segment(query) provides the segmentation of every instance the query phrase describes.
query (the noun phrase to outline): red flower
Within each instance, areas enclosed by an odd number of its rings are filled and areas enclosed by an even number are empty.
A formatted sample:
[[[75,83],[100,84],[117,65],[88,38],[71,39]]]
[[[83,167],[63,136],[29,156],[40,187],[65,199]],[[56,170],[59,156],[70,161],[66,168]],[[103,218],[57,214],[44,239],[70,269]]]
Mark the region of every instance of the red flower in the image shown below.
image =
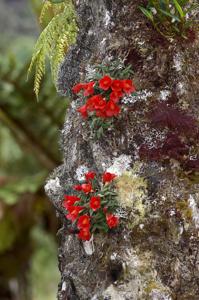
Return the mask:
[[[94,106],[95,110],[100,110],[101,111],[105,109],[106,105],[107,102],[103,99],[99,99],[98,103],[97,101],[96,101]]]
[[[112,173],[106,172],[105,172],[102,177],[102,179],[104,183],[109,182],[110,182],[115,178],[118,176]]]
[[[96,173],[91,171],[91,172],[86,173],[85,176],[86,180],[88,181],[94,179],[96,175]]]
[[[113,91],[110,95],[110,100],[116,103],[120,100],[119,99],[123,96],[123,93],[120,91]]]
[[[106,116],[109,117],[117,116],[120,112],[120,110],[121,110],[119,106],[114,103],[114,102],[110,100],[107,104],[106,107]]]
[[[88,116],[87,110],[87,106],[85,105],[84,105],[77,110],[79,112],[80,112],[83,118],[87,118]]]
[[[83,88],[84,90],[85,85],[86,84],[80,83],[76,84],[72,89],[73,93],[78,94]]]
[[[107,90],[111,87],[112,81],[112,80],[109,76],[105,75],[104,77],[99,80],[99,87],[103,90]]]
[[[91,235],[89,229],[90,228],[82,228],[79,233],[78,236],[81,240],[89,241],[91,237]]]
[[[106,106],[106,102],[101,95],[95,95],[88,99],[86,105],[88,110],[92,111],[100,109],[98,110],[100,110],[104,109]]]
[[[112,81],[111,89],[114,91],[121,91],[123,87],[123,83],[122,80],[120,80],[116,79]]]
[[[94,211],[98,210],[101,206],[101,204],[100,197],[98,196],[93,196],[92,198],[91,196],[90,203],[90,208],[94,210],[92,211]]]
[[[91,183],[85,183],[87,184],[82,184],[82,191],[87,194],[91,192],[92,192],[92,187]]]
[[[65,195],[64,197],[65,199],[63,202],[63,204],[64,208],[68,209],[70,206],[74,205],[75,202],[80,200],[80,198],[76,196]]]
[[[98,110],[100,111],[96,111],[96,115],[97,117],[106,118],[107,116],[106,115],[106,111],[105,110],[103,111]]]
[[[109,227],[109,228],[113,228],[117,226],[118,226],[119,222],[119,218],[116,216],[112,214],[107,214],[106,217],[106,221]]]
[[[103,210],[104,213],[106,214],[108,210],[108,208],[106,207],[104,207]]]
[[[71,206],[69,207],[68,208],[68,212],[69,212],[66,216],[67,219],[73,221],[75,221],[77,218],[79,214],[79,212],[83,210],[85,208],[81,206]]]
[[[83,216],[80,216],[77,223],[77,227],[80,229],[84,228],[88,228],[86,229],[90,228],[90,216],[86,215],[81,215]]]
[[[77,185],[73,186],[73,189],[77,191],[81,191],[82,190],[82,186],[80,185]]]
[[[123,90],[128,94],[133,93],[131,92],[135,92],[135,90],[136,90],[134,85],[132,81],[133,80],[124,80],[122,81],[123,85]]]
[[[85,84],[84,90],[85,88],[84,95],[85,96],[89,96],[94,94],[94,88],[95,82],[92,82]]]

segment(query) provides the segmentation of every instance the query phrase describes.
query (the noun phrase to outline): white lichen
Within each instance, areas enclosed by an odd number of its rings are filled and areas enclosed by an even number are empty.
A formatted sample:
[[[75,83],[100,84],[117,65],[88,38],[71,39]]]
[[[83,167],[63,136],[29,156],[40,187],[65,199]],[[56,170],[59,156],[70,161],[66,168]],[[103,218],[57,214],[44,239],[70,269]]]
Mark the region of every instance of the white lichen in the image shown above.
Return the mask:
[[[160,90],[160,95],[159,99],[162,101],[166,101],[171,94],[172,93],[168,90],[162,90],[161,92]]]
[[[79,166],[76,170],[75,177],[79,182],[80,180],[80,182],[85,180],[85,172],[86,174],[89,170],[87,166],[86,165],[83,165]]]
[[[148,98],[152,96],[152,92],[146,90],[143,90],[139,91],[132,95],[127,95],[122,99],[122,103],[125,104],[133,104],[139,101],[139,102],[142,101],[147,101]]]
[[[149,296],[151,297],[151,300],[172,300],[171,296],[170,295],[163,291],[161,291],[157,289],[153,289],[150,294]]]
[[[113,252],[110,257],[110,258],[112,261],[116,260],[117,256],[117,253]]]
[[[58,177],[54,178],[56,179],[49,179],[45,186],[44,187],[46,193],[50,193],[48,192],[53,193],[51,192],[56,193],[59,191],[61,187],[60,182]]]
[[[102,38],[104,39],[100,42],[100,46],[103,47],[104,47],[107,39],[106,38]]]
[[[107,169],[107,172],[113,173],[119,176],[123,173],[128,169],[130,168],[130,165],[132,162],[131,156],[123,154],[113,160],[113,164]]]
[[[65,280],[62,284],[61,292],[62,291],[66,291],[66,286],[67,288]]]
[[[144,126],[146,127],[139,128],[141,129],[141,134],[143,131],[144,140],[144,144],[146,144],[149,149],[156,148],[157,146],[158,148],[162,141],[163,142],[164,142],[168,131],[169,130],[165,129],[159,130],[155,128],[150,128],[150,133],[146,135],[146,134],[144,135],[145,130],[149,130],[148,125]]]
[[[128,218],[128,214],[126,210],[124,208],[120,207],[116,210],[115,215],[121,219],[122,218],[123,219],[127,219]]]
[[[114,284],[110,284],[102,294],[95,295],[92,300],[102,299],[121,300],[127,299],[136,300],[172,300],[170,290],[168,287],[164,286],[157,274],[157,272],[154,265],[152,252],[148,251],[141,252],[139,248],[130,248],[126,247],[125,250],[120,253],[113,252],[109,258],[113,261],[117,260],[121,262],[123,269],[123,273],[125,277],[125,280],[119,280],[114,282]]]
[[[104,18],[104,21],[105,27],[108,27],[109,24],[111,19],[110,14],[107,10],[106,10]]]
[[[190,194],[188,201],[189,208],[191,209],[192,213],[192,218],[196,228],[198,229],[199,227],[199,209],[195,200],[193,196],[191,195]]]
[[[89,63],[86,67],[86,81],[90,81],[91,80],[96,76],[96,72],[97,72],[94,66],[91,66]]]
[[[186,92],[186,88],[184,83],[180,82],[177,84],[176,91],[177,89],[177,95],[180,96],[184,95]]]
[[[79,105],[79,99],[77,99],[76,101],[73,101],[71,102],[71,107],[73,109],[73,111],[76,111],[76,109],[78,108]],[[69,123],[69,121],[66,121],[66,124],[68,124]],[[70,122],[70,123],[72,123]]]
[[[114,285],[110,285],[106,290],[103,295],[105,298],[103,299],[119,300],[125,300],[125,298],[121,295],[120,294],[119,290]]]
[[[90,240],[89,241],[85,241],[83,242],[83,246],[85,253],[89,256],[91,256],[95,251],[95,249],[93,239],[93,235],[92,235]]]
[[[174,61],[173,59],[174,65],[174,67],[177,72],[181,72],[182,70],[183,63],[182,58],[182,56],[178,53],[177,52],[174,56]]]

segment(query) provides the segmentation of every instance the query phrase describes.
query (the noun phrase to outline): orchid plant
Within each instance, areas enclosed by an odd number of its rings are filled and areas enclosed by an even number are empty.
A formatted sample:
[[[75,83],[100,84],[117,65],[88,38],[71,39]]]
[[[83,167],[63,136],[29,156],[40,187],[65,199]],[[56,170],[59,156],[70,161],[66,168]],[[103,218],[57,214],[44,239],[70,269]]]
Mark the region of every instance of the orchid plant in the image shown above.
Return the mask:
[[[89,82],[83,83],[78,83],[74,86],[72,90],[74,94],[82,95],[84,104],[78,108],[78,112],[80,113],[83,118],[88,120],[90,124],[91,129],[95,134],[96,137],[99,138],[103,135],[105,130],[113,126],[113,120],[121,114],[123,105],[122,104],[122,98],[127,95],[135,94],[135,86],[131,78],[132,74],[131,66],[120,68],[113,68],[113,66],[100,66],[96,66],[96,72],[93,77]]]
[[[64,199],[62,205],[66,211],[65,215],[66,219],[70,221],[70,233],[77,233],[79,239],[85,241],[90,241],[92,233],[99,232],[97,231],[107,232],[111,229],[117,227],[119,224],[119,217],[115,213],[118,207],[117,198],[117,193],[114,185],[114,181],[117,176],[109,172],[105,172],[102,176],[100,185],[96,178],[96,173],[92,171],[85,174],[85,182],[81,184],[73,186],[74,191],[74,195],[64,195]]]

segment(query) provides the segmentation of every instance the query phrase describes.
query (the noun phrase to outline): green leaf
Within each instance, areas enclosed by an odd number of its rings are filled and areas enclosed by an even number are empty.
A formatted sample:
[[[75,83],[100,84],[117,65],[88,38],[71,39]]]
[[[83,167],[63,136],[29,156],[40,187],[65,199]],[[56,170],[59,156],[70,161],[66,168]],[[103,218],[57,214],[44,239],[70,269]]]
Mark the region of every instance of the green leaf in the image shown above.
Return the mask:
[[[167,11],[165,11],[161,9],[159,10],[165,15],[171,18],[171,19],[175,19],[176,21],[180,22],[180,20],[177,16],[172,14]]]
[[[104,133],[103,128],[104,127],[100,127],[97,132],[97,136],[99,139],[102,135],[103,136]]]
[[[183,18],[184,20],[185,14],[186,13],[184,13],[182,8],[178,2],[177,0],[173,0],[175,6],[182,20]]]
[[[154,18],[152,13],[148,10],[143,7],[139,6],[141,7],[139,7],[140,9],[147,18],[153,22],[154,22]]]
[[[0,198],[2,198],[5,203],[9,205],[15,204],[20,196],[22,194],[26,192],[35,193],[42,185],[46,176],[46,172],[42,172],[38,174],[31,176],[27,176],[24,178],[20,178],[11,183],[9,183],[1,188],[0,191]]]
[[[63,60],[66,52],[69,46],[75,43],[78,29],[77,28],[75,11],[71,0],[66,1],[56,0],[51,0],[52,3],[51,6],[64,2],[65,3],[60,11],[54,14],[50,21],[41,33],[35,45],[30,66],[28,72],[28,76],[34,68],[35,70],[35,77],[34,90],[36,95],[38,96],[41,84],[42,79],[45,74],[45,62],[47,57],[49,59],[51,68],[53,81],[56,82],[58,74],[59,66]]]
[[[63,0],[50,0],[50,2],[54,4],[63,3],[65,1]]]
[[[161,0],[159,1],[160,3],[160,7],[162,10],[166,10],[167,8],[166,4],[167,5],[168,5],[165,0]]]
[[[102,224],[96,223],[92,226],[92,230],[93,232],[97,229],[101,230],[105,232],[109,232],[107,231],[109,230],[106,224]]]
[[[104,195],[109,196],[107,195],[116,196],[117,194],[117,193],[113,191],[108,191],[104,193],[106,194]]]

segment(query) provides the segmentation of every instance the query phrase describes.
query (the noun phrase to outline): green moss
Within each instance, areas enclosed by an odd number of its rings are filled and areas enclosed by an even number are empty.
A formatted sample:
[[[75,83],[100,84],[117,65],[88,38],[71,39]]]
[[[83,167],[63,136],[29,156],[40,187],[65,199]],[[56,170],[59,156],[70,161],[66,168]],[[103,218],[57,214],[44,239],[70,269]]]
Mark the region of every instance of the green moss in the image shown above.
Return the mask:
[[[177,201],[176,203],[176,207],[180,212],[182,216],[185,220],[186,222],[190,222],[192,219],[192,211],[188,204],[187,200],[183,200],[181,201]]]
[[[145,292],[148,296],[152,291],[154,289],[159,289],[159,287],[156,281],[149,281],[145,289]]]
[[[120,175],[116,181],[116,186],[118,194],[118,201],[120,205],[121,206],[125,208],[130,208],[136,206],[137,206],[138,212],[139,210],[142,215],[143,213],[142,199],[145,197],[147,189],[147,184],[146,180],[142,177],[136,174],[135,170],[133,169],[132,171],[128,171],[124,172],[121,176]]]

